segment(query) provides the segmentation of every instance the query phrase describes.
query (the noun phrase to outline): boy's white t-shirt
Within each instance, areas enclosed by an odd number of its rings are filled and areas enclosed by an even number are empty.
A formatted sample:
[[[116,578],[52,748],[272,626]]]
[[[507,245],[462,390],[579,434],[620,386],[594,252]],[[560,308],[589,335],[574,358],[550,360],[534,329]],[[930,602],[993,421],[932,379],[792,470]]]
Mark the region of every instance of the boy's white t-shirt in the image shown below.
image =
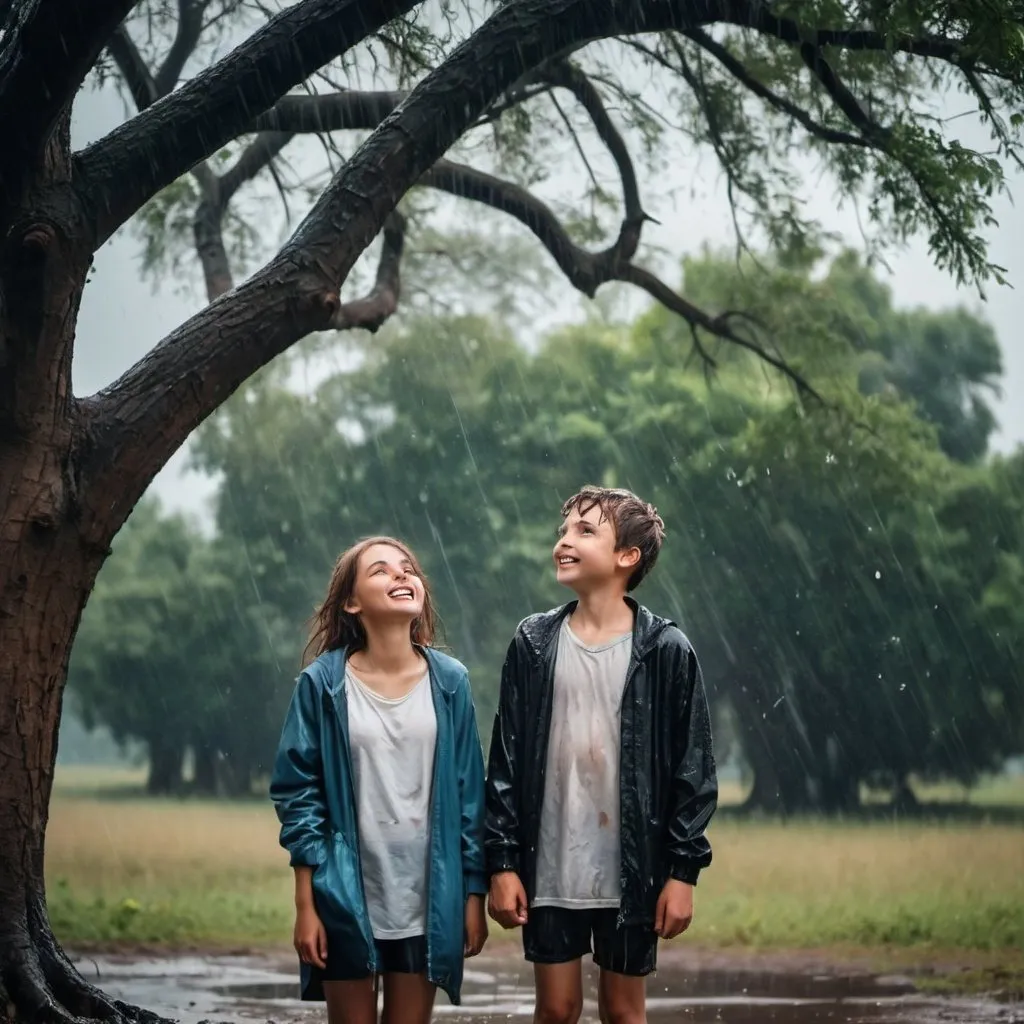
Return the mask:
[[[437,728],[428,672],[403,698],[389,699],[375,693],[348,670],[346,676],[349,733],[364,888],[374,939],[395,940],[425,934],[426,902],[429,859],[429,811]]]
[[[620,771],[621,703],[632,650],[631,632],[597,647],[584,644],[572,631],[566,617],[559,636],[554,677],[553,700],[537,855],[535,895],[531,905],[579,909],[619,907],[621,896],[620,867]]]

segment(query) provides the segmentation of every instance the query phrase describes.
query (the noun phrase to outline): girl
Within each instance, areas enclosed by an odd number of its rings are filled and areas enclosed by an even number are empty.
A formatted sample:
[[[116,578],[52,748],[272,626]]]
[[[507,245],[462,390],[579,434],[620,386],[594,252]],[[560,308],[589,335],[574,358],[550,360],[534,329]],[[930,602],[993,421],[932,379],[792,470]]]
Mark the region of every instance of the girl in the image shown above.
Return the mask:
[[[383,978],[383,1024],[428,1024],[437,986],[458,1004],[465,958],[480,953],[487,935],[483,896],[487,890],[482,851],[483,762],[467,671],[459,662],[433,649],[434,615],[428,584],[410,548],[393,538],[375,537],[358,542],[337,560],[325,600],[314,618],[307,655],[316,657],[299,676],[285,722],[271,782],[271,796],[281,823],[280,838],[295,871],[295,946],[301,961],[302,999],[327,1001],[329,1024],[376,1024],[377,978]]]

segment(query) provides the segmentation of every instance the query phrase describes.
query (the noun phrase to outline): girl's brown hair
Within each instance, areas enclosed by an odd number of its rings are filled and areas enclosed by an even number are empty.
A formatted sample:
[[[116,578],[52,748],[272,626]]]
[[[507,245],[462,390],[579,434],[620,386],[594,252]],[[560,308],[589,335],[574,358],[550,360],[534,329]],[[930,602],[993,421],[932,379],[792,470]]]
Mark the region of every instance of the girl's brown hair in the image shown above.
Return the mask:
[[[369,547],[378,544],[388,545],[400,551],[411,564],[414,572],[423,584],[424,600],[422,612],[411,624],[411,642],[417,645],[427,646],[435,642],[436,618],[429,583],[414,553],[402,542],[389,536],[373,536],[361,540],[342,553],[335,565],[324,601],[317,609],[310,622],[310,636],[303,655],[303,665],[307,664],[325,652],[345,647],[349,654],[364,649],[367,642],[366,633],[358,615],[344,610],[354,593],[357,570],[360,557]]]

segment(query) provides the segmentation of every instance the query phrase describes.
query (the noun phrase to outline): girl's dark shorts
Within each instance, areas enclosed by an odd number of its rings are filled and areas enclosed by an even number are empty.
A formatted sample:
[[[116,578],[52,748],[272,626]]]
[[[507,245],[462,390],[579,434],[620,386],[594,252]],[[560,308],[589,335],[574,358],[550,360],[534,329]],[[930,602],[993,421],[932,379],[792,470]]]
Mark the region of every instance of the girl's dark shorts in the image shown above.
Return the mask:
[[[412,974],[425,973],[427,968],[427,947],[425,935],[420,935],[401,939],[376,941],[377,957],[381,974],[395,973]],[[371,977],[365,961],[354,959],[341,940],[334,941],[328,934],[328,952],[327,965],[321,976],[324,982],[359,980]]]
[[[641,977],[650,974],[656,967],[658,937],[651,927],[639,925],[617,926],[618,910],[614,908],[582,910],[572,910],[556,907],[530,907],[527,923],[523,928],[524,959],[534,964],[554,964],[567,963],[592,953],[594,961],[599,968],[621,974]]]

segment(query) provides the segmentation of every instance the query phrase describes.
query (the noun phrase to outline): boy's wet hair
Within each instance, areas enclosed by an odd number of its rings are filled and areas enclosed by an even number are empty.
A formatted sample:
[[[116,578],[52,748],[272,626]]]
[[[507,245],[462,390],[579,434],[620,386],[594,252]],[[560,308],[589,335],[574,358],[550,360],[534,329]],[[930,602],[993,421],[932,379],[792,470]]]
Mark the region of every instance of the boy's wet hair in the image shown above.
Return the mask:
[[[665,534],[665,526],[655,507],[628,490],[587,485],[563,503],[561,511],[563,518],[575,509],[580,515],[584,515],[595,507],[599,508],[603,518],[610,522],[615,533],[617,550],[636,547],[640,552],[640,558],[627,583],[627,591],[634,590],[655,565]]]

